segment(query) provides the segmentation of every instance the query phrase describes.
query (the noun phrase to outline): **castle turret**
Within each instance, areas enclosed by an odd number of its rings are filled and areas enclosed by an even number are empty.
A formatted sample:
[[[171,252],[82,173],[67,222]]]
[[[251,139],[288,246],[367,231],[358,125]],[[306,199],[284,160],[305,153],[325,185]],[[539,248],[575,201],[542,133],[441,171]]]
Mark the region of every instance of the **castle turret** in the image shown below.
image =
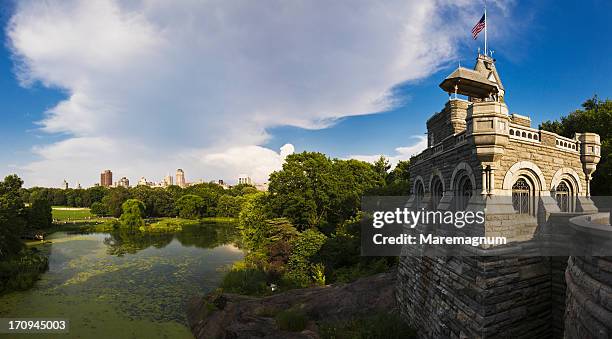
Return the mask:
[[[592,174],[596,171],[596,167],[600,160],[600,152],[601,144],[599,135],[594,133],[576,133],[575,137],[580,143],[580,149],[581,161],[583,166],[583,170],[586,176],[587,184],[587,196],[590,196],[590,182],[592,178]]]

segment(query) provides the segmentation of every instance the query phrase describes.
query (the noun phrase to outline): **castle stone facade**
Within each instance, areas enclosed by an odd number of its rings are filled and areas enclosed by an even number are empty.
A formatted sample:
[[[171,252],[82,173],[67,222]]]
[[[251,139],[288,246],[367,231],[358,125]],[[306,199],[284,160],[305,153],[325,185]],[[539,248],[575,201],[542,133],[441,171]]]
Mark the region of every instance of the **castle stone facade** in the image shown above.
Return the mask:
[[[412,196],[407,207],[442,210],[459,209],[485,209],[486,215],[483,232],[487,236],[502,236],[508,239],[503,256],[495,256],[492,248],[477,248],[475,256],[434,257],[416,256],[401,256],[399,267],[398,299],[403,316],[417,329],[422,338],[547,338],[568,336],[565,330],[566,289],[565,273],[569,257],[529,256],[529,247],[523,245],[544,230],[558,233],[571,217],[597,212],[589,197],[589,183],[600,157],[600,138],[594,133],[577,133],[572,139],[533,128],[529,117],[510,113],[504,101],[505,89],[491,57],[478,55],[474,69],[458,68],[439,85],[450,97],[444,108],[427,120],[428,148],[411,159]]]

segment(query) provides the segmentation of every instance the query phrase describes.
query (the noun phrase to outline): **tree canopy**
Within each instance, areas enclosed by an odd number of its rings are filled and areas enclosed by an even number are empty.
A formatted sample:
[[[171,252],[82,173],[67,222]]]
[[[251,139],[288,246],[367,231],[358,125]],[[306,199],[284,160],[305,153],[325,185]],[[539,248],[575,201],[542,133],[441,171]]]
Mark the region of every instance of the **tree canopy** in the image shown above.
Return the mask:
[[[388,163],[383,157],[376,165],[353,159],[349,160],[331,159],[321,153],[311,152],[288,155],[281,171],[272,173],[269,180],[270,204],[271,208],[278,216],[288,218],[300,231],[313,227],[325,228],[329,225],[335,225],[355,215],[359,211],[361,197],[374,189],[385,187],[385,181],[389,167]]]
[[[23,182],[17,175],[8,175],[0,184],[0,259],[8,258],[15,255],[21,251],[23,244],[20,237],[26,225],[26,211],[24,203],[21,198],[20,192]]]
[[[145,206],[143,202],[137,199],[129,199],[122,204],[122,212],[120,219],[121,223],[129,229],[134,230],[144,226]]]
[[[601,159],[594,174],[591,184],[591,194],[595,195],[608,196],[612,194],[612,99],[602,100],[595,96],[583,102],[582,108],[572,112],[558,120],[543,122],[540,126],[541,129],[547,130],[572,139],[575,133],[587,132],[591,132],[599,134],[601,139]]]
[[[176,207],[178,211],[178,215],[182,218],[191,219],[196,219],[201,218],[205,214],[207,206],[204,199],[197,195],[192,194],[188,194],[181,197],[176,203]]]

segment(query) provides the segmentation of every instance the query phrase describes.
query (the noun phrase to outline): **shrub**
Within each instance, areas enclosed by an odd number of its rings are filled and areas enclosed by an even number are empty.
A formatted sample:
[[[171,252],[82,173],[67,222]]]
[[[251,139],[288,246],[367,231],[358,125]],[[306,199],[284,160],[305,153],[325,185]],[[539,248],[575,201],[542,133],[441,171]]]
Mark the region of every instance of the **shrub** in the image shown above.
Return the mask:
[[[48,259],[46,256],[39,254],[36,249],[31,249],[20,252],[19,256],[9,260],[0,261],[0,294],[17,290],[25,290],[31,287],[38,279],[40,275],[48,269]]]
[[[275,320],[277,325],[279,329],[286,331],[295,332],[299,332],[303,331],[306,327],[308,320],[307,316],[303,312],[296,310],[289,309],[280,312],[275,316]]]
[[[267,280],[267,275],[262,270],[254,268],[247,267],[242,263],[238,263],[225,275],[221,284],[220,287],[226,292],[249,295],[264,295],[268,293]]]
[[[322,264],[313,264],[312,259],[318,252],[326,241],[327,237],[316,229],[310,229],[301,233],[292,243],[292,251],[287,264],[288,270],[284,277],[284,283],[292,287],[307,287],[314,283],[319,284],[325,284],[324,267]]]

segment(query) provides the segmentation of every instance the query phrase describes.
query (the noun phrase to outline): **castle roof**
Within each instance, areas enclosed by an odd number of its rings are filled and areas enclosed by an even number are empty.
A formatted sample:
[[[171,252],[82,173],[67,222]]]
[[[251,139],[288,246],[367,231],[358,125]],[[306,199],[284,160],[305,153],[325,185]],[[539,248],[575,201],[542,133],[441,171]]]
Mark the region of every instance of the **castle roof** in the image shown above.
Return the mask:
[[[504,88],[495,67],[493,59],[487,56],[479,55],[476,62],[474,69],[459,67],[453,71],[450,75],[445,78],[439,86],[448,93],[455,93],[477,98],[486,98],[493,94],[499,94],[503,96]]]

